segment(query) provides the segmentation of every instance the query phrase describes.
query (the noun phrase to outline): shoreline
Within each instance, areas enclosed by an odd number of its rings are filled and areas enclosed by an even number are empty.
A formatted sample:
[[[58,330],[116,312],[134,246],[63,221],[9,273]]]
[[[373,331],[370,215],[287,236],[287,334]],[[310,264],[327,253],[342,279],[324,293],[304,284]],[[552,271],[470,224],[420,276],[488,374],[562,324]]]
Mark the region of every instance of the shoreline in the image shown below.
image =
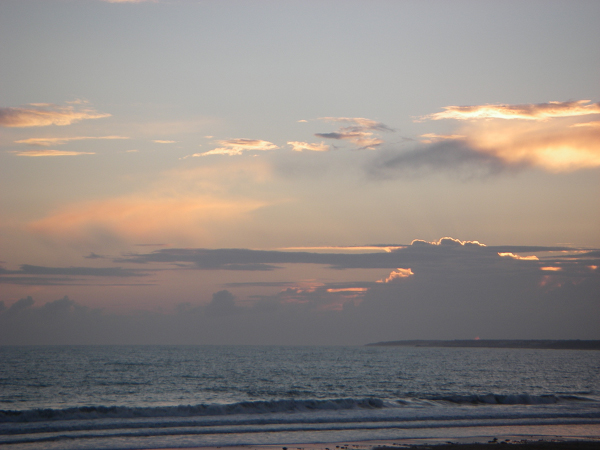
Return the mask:
[[[594,437],[588,436],[554,436],[542,435],[520,436],[479,436],[475,437],[447,439],[443,438],[422,438],[366,441],[348,441],[329,443],[304,443],[255,445],[213,446],[203,446],[188,447],[184,450],[385,450],[408,449],[414,448],[418,450],[436,449],[441,450],[492,450],[499,447],[517,446],[519,450],[596,450],[600,449],[600,431],[598,436]],[[175,448],[165,447],[151,450],[183,450]]]

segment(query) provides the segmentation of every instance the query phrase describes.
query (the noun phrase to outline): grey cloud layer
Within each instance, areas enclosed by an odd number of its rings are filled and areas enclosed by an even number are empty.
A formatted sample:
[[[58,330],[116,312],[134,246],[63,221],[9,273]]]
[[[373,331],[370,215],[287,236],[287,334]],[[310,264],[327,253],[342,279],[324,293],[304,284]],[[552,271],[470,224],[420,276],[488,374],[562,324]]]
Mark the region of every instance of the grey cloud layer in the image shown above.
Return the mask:
[[[20,270],[8,270],[0,267],[0,283],[23,285],[82,285],[97,284],[85,281],[88,277],[97,278],[118,278],[141,277],[148,276],[150,272],[137,269],[126,269],[119,267],[104,267],[100,268],[86,267],[50,267],[30,265],[25,264],[20,266]]]
[[[483,246],[468,243],[462,244],[450,239],[443,239],[439,246],[417,241],[410,245],[403,246],[390,252],[352,254],[278,251],[267,251],[243,249],[164,249],[144,254],[132,254],[116,260],[122,263],[189,263],[184,267],[208,270],[275,270],[278,264],[292,264],[297,263],[326,265],[336,269],[363,268],[395,268],[415,264],[438,263],[457,260],[466,261],[473,260],[477,265],[479,261],[497,262],[503,260],[497,253],[513,253],[555,251],[568,251],[573,249],[566,247],[513,246]],[[529,261],[539,265],[541,262]]]
[[[443,170],[457,171],[467,175],[483,176],[499,174],[508,170],[518,170],[531,165],[522,162],[516,163],[510,163],[490,153],[481,152],[471,148],[466,142],[449,140],[426,145],[407,151],[389,150],[375,157],[364,167],[371,178],[392,178],[400,176],[423,174]]]

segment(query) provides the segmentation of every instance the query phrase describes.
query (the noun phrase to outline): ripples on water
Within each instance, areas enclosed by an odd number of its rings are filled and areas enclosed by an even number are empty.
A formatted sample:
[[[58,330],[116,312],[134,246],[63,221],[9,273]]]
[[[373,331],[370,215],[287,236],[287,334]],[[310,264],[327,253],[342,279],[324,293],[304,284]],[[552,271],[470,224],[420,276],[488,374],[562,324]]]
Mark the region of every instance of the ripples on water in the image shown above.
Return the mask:
[[[113,347],[2,347],[0,353],[0,442],[15,450],[30,448],[130,448],[138,446],[219,445],[393,438],[412,436],[408,431],[430,429],[522,423],[543,424],[600,423],[600,351],[375,347],[291,347],[117,346]]]

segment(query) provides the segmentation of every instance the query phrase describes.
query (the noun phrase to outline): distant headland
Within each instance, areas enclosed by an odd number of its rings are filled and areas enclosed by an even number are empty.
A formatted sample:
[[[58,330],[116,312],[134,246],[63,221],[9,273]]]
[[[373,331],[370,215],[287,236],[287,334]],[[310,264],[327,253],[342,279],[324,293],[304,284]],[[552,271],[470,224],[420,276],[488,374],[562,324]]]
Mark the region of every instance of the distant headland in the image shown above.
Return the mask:
[[[473,339],[471,340],[410,340],[388,341],[365,344],[368,346],[393,346],[416,347],[436,347],[471,348],[513,348],[536,349],[556,349],[579,350],[600,350],[600,340],[501,340],[479,339]]]

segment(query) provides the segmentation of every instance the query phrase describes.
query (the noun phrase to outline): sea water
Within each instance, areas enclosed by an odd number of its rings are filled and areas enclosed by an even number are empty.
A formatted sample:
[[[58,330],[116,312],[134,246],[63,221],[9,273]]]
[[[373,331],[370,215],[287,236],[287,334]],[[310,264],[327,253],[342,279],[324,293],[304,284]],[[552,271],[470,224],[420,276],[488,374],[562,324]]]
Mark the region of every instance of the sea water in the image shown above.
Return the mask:
[[[485,434],[483,430],[572,426],[600,427],[600,351],[467,348],[345,347],[157,346],[66,346],[62,347],[0,347],[0,446],[13,450],[34,449],[116,449],[275,444],[464,436]]]

